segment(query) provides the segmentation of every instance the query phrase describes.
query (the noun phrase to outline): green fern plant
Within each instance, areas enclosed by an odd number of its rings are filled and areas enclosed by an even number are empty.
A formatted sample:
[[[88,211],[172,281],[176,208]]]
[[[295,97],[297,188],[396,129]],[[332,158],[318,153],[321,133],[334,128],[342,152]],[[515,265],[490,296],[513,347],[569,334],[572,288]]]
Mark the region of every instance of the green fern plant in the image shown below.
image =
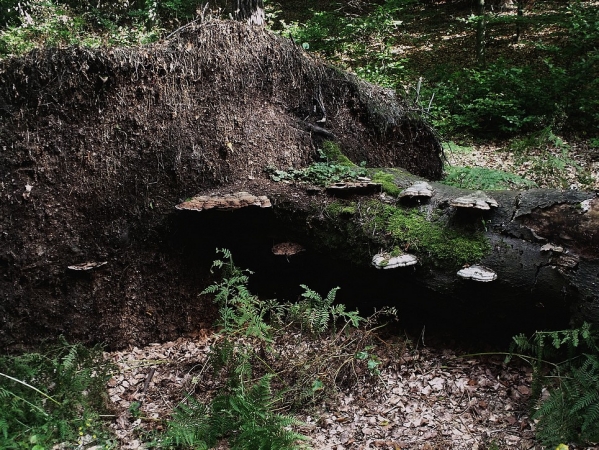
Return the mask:
[[[275,411],[275,406],[280,400],[280,396],[273,393],[271,386],[272,372],[254,380],[255,363],[260,360],[263,368],[267,365],[258,354],[266,351],[264,344],[272,341],[271,332],[272,328],[266,321],[268,317],[281,318],[284,314],[283,307],[272,301],[264,301],[251,294],[247,287],[250,271],[237,268],[228,249],[216,249],[223,258],[214,260],[212,270],[222,269],[222,277],[201,293],[214,295],[214,300],[219,306],[220,317],[218,323],[222,327],[221,336],[211,348],[209,360],[218,377],[223,383],[215,398],[206,405],[189,396],[176,408],[168,425],[167,433],[154,444],[160,448],[183,448],[206,449],[214,447],[219,440],[226,439],[234,450],[285,449],[296,449],[306,438],[290,428],[299,423],[293,417],[280,414]],[[238,340],[239,334],[254,338],[247,342]]]
[[[247,285],[251,271],[240,269],[235,266],[230,251],[226,249],[217,249],[217,253],[221,253],[224,260],[218,259],[214,261],[211,270],[222,269],[223,275],[220,281],[214,283],[202,291],[201,295],[214,294],[214,301],[219,307],[219,314],[220,318],[218,324],[223,327],[224,332],[230,334],[242,332],[247,336],[257,337],[267,341],[271,340],[269,333],[271,329],[265,319],[270,310],[277,311],[278,305],[273,301],[264,301],[249,292]]]
[[[304,291],[301,295],[302,300],[294,304],[289,305],[289,316],[291,321],[295,321],[312,333],[320,334],[330,328],[335,329],[336,324],[339,319],[343,319],[346,323],[350,323],[354,327],[358,327],[362,319],[357,311],[345,311],[345,305],[341,304],[333,305],[339,286],[330,290],[325,298],[305,285],[301,284]]]
[[[300,448],[300,444],[306,437],[291,430],[291,427],[298,424],[297,420],[290,416],[277,413],[274,407],[279,398],[272,394],[270,375],[264,375],[247,390],[241,384],[230,391],[221,393],[207,406],[190,397],[178,406],[169,425],[166,437],[161,446],[186,446],[198,449],[207,449],[213,447],[220,439],[228,439],[231,450],[260,450],[264,449],[283,450]]]
[[[515,349],[533,355],[529,360],[533,368],[533,399],[540,399],[534,404],[535,410],[532,417],[537,421],[537,437],[543,445],[554,446],[565,441],[578,443],[595,442],[599,440],[599,338],[589,324],[585,323],[578,329],[543,332],[536,332],[530,339],[521,334],[514,337],[510,353],[511,358]],[[540,397],[543,386],[547,388],[549,396],[545,398]]]

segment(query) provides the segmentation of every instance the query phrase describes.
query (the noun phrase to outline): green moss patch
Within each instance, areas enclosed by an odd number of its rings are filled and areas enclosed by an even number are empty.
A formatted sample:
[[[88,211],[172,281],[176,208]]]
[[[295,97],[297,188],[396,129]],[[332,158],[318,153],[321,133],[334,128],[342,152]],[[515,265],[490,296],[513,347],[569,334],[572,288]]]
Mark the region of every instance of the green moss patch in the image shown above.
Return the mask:
[[[381,184],[383,192],[394,197],[397,197],[401,191],[399,187],[395,183],[395,178],[392,174],[379,171],[374,174],[371,181]]]
[[[334,163],[339,165],[352,167],[356,165],[343,154],[338,144],[332,141],[324,141],[322,144],[322,148],[321,150],[322,154],[328,163]]]
[[[482,232],[470,231],[454,228],[448,228],[437,223],[429,221],[423,214],[416,209],[408,209],[386,205],[377,205],[370,208],[370,214],[374,214],[369,221],[369,227],[374,230],[380,230],[390,236],[394,244],[407,251],[418,254],[421,260],[427,259],[436,264],[460,266],[467,263],[471,264],[478,261],[488,254],[491,248],[488,241]]]

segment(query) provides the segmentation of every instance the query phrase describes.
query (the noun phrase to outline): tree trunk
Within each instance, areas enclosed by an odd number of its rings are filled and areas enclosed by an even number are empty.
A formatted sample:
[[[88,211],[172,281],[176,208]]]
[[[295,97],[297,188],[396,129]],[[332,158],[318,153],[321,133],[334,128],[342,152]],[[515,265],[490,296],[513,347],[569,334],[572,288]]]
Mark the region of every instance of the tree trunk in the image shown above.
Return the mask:
[[[241,21],[247,21],[248,24],[252,25],[263,26],[265,21],[264,4],[263,0],[236,0],[236,5],[234,13],[234,19]]]
[[[523,1],[525,0],[518,0],[517,3],[517,11],[516,28],[516,32],[515,41],[517,44],[520,40],[522,29],[522,25],[524,14],[523,5]]]
[[[476,38],[476,54],[478,65],[482,67],[486,66],[486,50],[487,30],[486,19],[485,0],[477,0],[477,15]]]

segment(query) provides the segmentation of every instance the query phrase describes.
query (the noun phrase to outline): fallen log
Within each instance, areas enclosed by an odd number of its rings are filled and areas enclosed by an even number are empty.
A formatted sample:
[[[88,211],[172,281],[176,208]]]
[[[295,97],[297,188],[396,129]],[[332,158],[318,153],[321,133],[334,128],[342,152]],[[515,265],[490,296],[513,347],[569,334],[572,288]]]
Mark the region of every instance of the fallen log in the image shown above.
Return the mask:
[[[313,197],[309,210],[300,206],[290,207],[293,199],[273,200],[274,211],[301,209],[305,212],[305,235],[315,249],[336,255],[361,266],[365,272],[376,252],[410,253],[418,259],[418,264],[389,271],[409,285],[417,284],[441,296],[463,314],[481,317],[487,325],[502,315],[504,324],[529,321],[537,326],[564,323],[566,317],[574,323],[585,321],[599,324],[599,196],[593,192],[540,190],[475,193],[431,182],[433,195],[428,190],[423,197],[402,196],[391,198],[383,193],[381,197],[332,198],[328,196]],[[422,185],[423,180],[399,170],[387,170],[401,189],[409,189],[413,184]],[[476,281],[476,277],[464,277],[457,274],[467,267],[483,266],[493,273]],[[396,284],[389,274],[387,282]]]

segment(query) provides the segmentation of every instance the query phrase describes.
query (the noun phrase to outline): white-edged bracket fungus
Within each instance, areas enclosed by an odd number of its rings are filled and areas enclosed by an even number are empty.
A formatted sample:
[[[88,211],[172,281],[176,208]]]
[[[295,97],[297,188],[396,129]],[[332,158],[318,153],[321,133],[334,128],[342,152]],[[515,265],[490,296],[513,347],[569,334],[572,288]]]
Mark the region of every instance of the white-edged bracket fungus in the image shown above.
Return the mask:
[[[414,255],[408,254],[403,254],[396,256],[392,256],[387,253],[379,253],[374,256],[372,260],[372,265],[378,269],[392,269],[402,267],[406,267],[415,265],[418,263],[418,259]]]
[[[181,210],[188,210],[199,211],[212,209],[228,211],[242,208],[252,206],[263,208],[267,208],[271,207],[271,201],[265,196],[255,196],[246,192],[237,192],[237,193],[222,195],[200,196],[193,197],[189,200],[176,205],[176,209]]]
[[[107,264],[106,260],[103,262],[87,262],[75,265],[71,265],[67,268],[74,271],[89,271],[98,268]]]
[[[498,202],[494,199],[482,191],[476,191],[472,193],[452,200],[451,199],[450,205],[456,207],[461,208],[465,208],[485,210],[490,210],[491,207],[498,207]]]
[[[400,192],[399,197],[402,198],[406,197],[409,198],[432,198],[434,191],[431,185],[424,181],[418,181],[413,184],[409,187]]]
[[[462,269],[457,272],[457,275],[462,278],[480,282],[488,282],[493,281],[497,279],[497,274],[492,270],[486,267],[478,265],[474,265]]]
[[[562,253],[564,252],[564,248],[560,246],[557,246],[549,243],[544,245],[540,247],[541,252],[548,252],[550,251],[554,253]]]

